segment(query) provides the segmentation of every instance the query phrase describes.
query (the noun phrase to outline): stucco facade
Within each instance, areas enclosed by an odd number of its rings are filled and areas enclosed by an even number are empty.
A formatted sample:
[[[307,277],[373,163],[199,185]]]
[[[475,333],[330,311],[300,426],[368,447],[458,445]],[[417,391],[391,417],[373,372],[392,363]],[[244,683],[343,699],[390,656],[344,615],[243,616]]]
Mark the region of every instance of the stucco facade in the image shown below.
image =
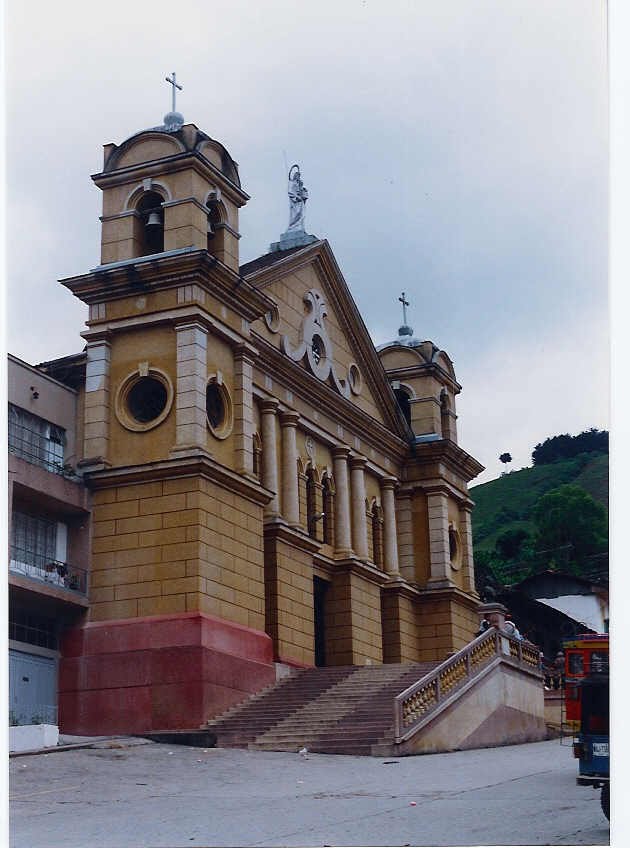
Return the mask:
[[[279,666],[340,665],[441,659],[470,640],[477,629],[479,599],[475,590],[468,483],[482,467],[457,444],[455,398],[460,390],[449,356],[431,343],[404,336],[376,351],[326,239],[274,252],[239,267],[239,209],[248,200],[230,153],[190,123],[178,129],[155,128],[105,148],[104,169],[92,178],[103,193],[101,264],[87,273],[61,282],[89,306],[84,355],[40,366],[49,376],[78,385],[76,467],[91,498],[92,520],[88,605],[83,621],[63,633],[60,678],[61,726],[67,732],[117,732],[194,726],[275,679]]]

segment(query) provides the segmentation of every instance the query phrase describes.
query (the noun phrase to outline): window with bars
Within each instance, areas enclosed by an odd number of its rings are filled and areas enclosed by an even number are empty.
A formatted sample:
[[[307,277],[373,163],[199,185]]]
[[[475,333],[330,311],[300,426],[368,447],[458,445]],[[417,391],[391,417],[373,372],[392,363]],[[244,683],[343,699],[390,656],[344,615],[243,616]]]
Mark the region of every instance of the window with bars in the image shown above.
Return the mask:
[[[41,615],[37,613],[10,606],[9,611],[9,639],[55,650],[58,648],[57,625],[55,620]]]
[[[31,463],[38,465],[56,473],[63,473],[64,459],[64,449],[66,438],[64,428],[55,425],[12,404],[9,404],[8,424],[9,452]]]

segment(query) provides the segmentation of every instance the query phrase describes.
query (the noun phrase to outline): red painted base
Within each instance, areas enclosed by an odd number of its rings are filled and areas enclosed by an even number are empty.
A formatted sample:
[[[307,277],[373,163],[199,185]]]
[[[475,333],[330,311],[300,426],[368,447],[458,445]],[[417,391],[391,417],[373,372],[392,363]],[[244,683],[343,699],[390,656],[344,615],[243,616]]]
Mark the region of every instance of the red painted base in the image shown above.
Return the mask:
[[[62,640],[59,676],[59,723],[61,732],[80,735],[132,734],[152,731],[196,728],[234,704],[275,681],[271,638],[267,634],[199,613],[184,614],[92,623],[66,632]]]

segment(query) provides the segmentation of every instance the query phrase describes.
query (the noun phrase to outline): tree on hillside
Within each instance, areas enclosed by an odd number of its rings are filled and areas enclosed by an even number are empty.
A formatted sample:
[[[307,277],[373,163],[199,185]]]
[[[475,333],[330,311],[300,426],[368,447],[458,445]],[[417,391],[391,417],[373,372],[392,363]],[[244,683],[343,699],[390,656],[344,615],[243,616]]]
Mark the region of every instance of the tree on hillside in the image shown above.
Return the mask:
[[[575,436],[564,434],[548,438],[544,442],[537,444],[532,454],[532,461],[534,465],[544,465],[562,459],[571,458],[583,453],[608,453],[609,435],[607,431],[599,431],[594,427]]]
[[[505,464],[512,462],[512,457],[510,453],[509,452],[505,452],[500,455],[499,458],[500,461]]]
[[[532,537],[527,531],[521,528],[507,530],[498,537],[495,543],[495,551],[499,558],[505,563],[516,560],[521,558],[525,552],[526,543],[531,541]]]
[[[587,556],[605,551],[608,544],[608,535],[607,516],[605,508],[597,502],[581,487],[567,484],[551,491],[541,497],[534,508],[533,517],[538,530],[537,549],[551,549],[571,545],[575,562],[580,564]]]

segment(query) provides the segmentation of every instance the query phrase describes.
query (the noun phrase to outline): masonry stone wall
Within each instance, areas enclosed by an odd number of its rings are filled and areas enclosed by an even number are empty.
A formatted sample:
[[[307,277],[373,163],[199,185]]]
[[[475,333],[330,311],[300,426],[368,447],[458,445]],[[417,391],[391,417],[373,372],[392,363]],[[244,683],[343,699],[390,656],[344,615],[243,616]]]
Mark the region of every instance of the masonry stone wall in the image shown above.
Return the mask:
[[[255,629],[264,630],[264,589],[262,535],[262,508],[207,480],[196,476],[122,486],[96,491],[94,497],[93,556],[90,597],[91,605],[90,616],[93,621],[195,611],[209,613]]]

